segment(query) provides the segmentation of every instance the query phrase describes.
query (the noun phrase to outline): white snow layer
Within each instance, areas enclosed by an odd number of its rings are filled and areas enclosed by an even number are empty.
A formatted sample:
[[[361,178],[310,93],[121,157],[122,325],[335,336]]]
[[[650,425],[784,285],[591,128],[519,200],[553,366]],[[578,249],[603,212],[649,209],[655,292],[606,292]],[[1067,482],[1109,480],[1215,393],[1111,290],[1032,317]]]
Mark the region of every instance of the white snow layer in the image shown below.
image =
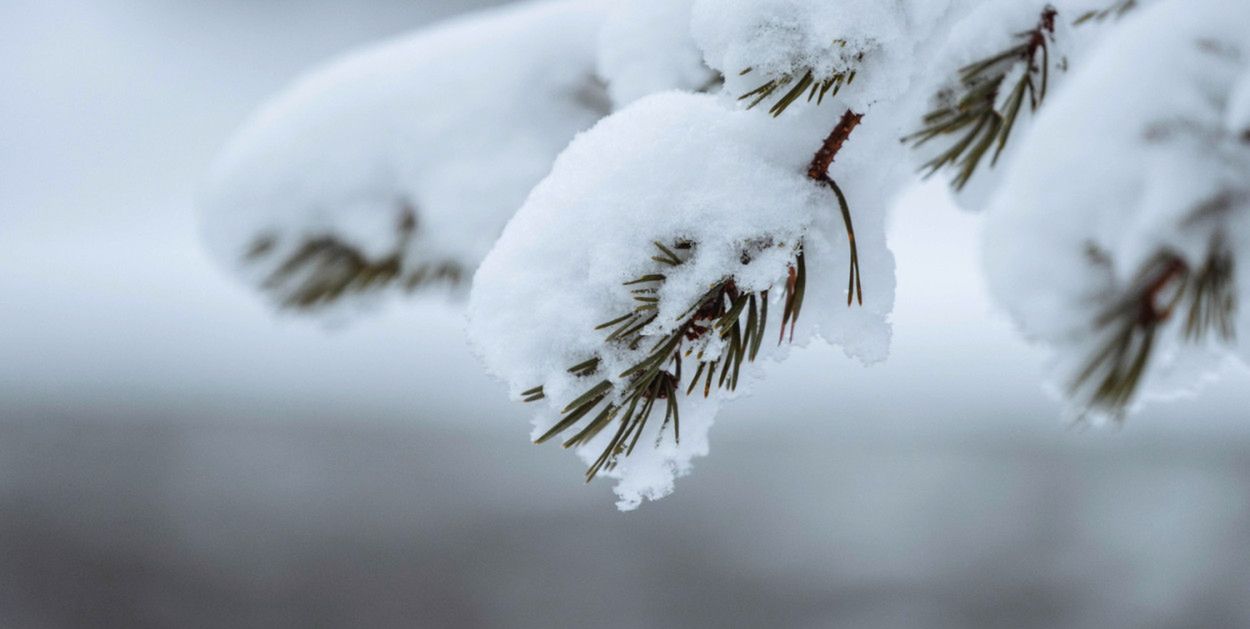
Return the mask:
[[[617,107],[622,107],[644,96],[668,90],[695,91],[714,84],[717,74],[704,64],[701,52],[695,44],[690,29],[692,0],[620,0],[608,14],[601,32],[598,51],[598,71]]]
[[[707,63],[725,74],[729,94],[744,95],[767,81],[781,77],[797,78],[810,70],[816,78],[854,71],[855,89],[843,89],[841,103],[861,111],[895,100],[908,106],[895,112],[899,138],[919,130],[921,118],[939,104],[937,96],[951,94],[963,66],[994,56],[1020,43],[1020,33],[1036,28],[1045,9],[1057,9],[1056,31],[1048,42],[1051,90],[1061,83],[1064,68],[1083,42],[1094,39],[1100,30],[1089,26],[1077,34],[1067,24],[1093,6],[1102,8],[1101,0],[926,0],[811,2],[803,0],[696,0],[693,22],[694,36],[705,51]],[[964,208],[979,210],[998,183],[1002,166],[1013,160],[1015,146],[1010,144],[994,168],[987,159],[969,185],[955,195]],[[912,152],[911,161],[917,168],[957,139],[941,137]],[[803,97],[789,109],[800,110],[810,106]],[[1022,114],[1021,126],[1027,124],[1030,114]],[[1023,61],[1014,70],[1023,72]]]
[[[308,74],[258,112],[231,141],[214,166],[201,196],[202,230],[215,257],[251,284],[263,285],[272,271],[307,243],[331,238],[373,262],[397,256],[405,272],[449,262],[471,273],[532,186],[548,172],[551,162],[577,132],[587,128],[608,111],[607,99],[595,76],[596,43],[605,3],[590,0],[548,0],[481,12],[350,54]]]
[[[1113,296],[1124,290],[1147,260],[1161,250],[1177,253],[1193,268],[1201,267],[1216,237],[1242,260],[1250,254],[1250,230],[1245,219],[1250,206],[1250,143],[1246,139],[1246,84],[1250,69],[1250,3],[1234,0],[1166,0],[1139,10],[1106,38],[1060,94],[1042,110],[992,203],[984,239],[985,269],[992,291],[1028,335],[1054,347],[1056,379],[1065,387],[1086,355],[1096,347],[1095,323]],[[1175,362],[1181,344],[1174,320],[1167,335],[1156,344],[1152,394],[1165,395],[1196,384],[1221,360],[1215,352]],[[1236,273],[1239,295],[1250,294],[1250,274]],[[1248,314],[1242,308],[1237,326],[1244,330]]]
[[[895,98],[916,87],[912,80],[917,76],[947,80],[962,64],[1001,51],[1016,33],[1034,27],[1044,7],[1054,5],[1061,14],[1074,14],[1098,0],[846,0],[818,2],[807,0],[695,0],[692,29],[709,65],[725,74],[733,92],[742,93],[758,85],[760,77],[797,76],[810,69],[817,78],[858,69],[857,79],[870,83],[855,90],[861,95],[849,103],[863,109],[882,98]]]

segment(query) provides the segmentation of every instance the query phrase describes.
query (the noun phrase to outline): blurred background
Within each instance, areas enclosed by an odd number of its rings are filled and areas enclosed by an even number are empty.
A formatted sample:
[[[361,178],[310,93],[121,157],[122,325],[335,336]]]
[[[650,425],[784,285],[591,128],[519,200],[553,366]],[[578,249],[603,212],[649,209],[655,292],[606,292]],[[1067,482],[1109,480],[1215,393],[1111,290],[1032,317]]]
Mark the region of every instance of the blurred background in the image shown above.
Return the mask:
[[[556,448],[531,446],[527,416],[482,370],[465,345],[456,307],[418,301],[394,305],[341,330],[278,315],[208,262],[197,237],[193,196],[212,156],[253,108],[303,70],[343,50],[493,2],[461,0],[221,0],[213,3],[146,0],[6,0],[0,3],[0,513],[0,627],[48,627],[1217,627],[1250,626],[1250,392],[1240,371],[1193,398],[1160,403],[1119,429],[1074,429],[1059,421],[1059,407],[1041,388],[1044,357],[1026,346],[987,301],[977,267],[977,219],[952,209],[940,186],[920,186],[900,199],[890,233],[900,266],[894,353],[889,363],[864,369],[826,346],[795,350],[750,397],[729,405],[712,434],[712,452],[669,498],[626,515],[615,512],[609,483],[581,484],[581,463]]]

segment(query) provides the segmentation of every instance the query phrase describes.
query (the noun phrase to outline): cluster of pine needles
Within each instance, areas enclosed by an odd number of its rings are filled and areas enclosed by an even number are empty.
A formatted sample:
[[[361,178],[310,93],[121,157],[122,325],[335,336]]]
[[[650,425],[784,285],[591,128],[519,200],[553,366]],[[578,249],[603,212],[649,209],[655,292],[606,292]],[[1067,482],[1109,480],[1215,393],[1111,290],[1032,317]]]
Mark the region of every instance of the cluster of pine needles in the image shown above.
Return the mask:
[[[806,94],[807,103],[815,100],[818,107],[828,97],[835,98],[843,87],[851,85],[855,80],[857,72],[854,68],[840,72],[836,72],[824,77],[817,77],[813,69],[807,69],[800,75],[788,73],[776,78],[769,79],[754,89],[740,96],[738,100],[750,100],[746,109],[752,109],[775,95],[781,95],[770,108],[769,113],[776,118]],[[754,68],[748,67],[740,72],[740,77],[753,73]],[[833,45],[844,48],[848,43],[844,40],[836,40]],[[862,60],[862,53],[856,56],[855,62]]]
[[[459,286],[466,276],[463,266],[453,261],[434,261],[406,268],[402,256],[416,229],[415,214],[406,211],[397,228],[401,240],[396,252],[379,259],[370,259],[355,247],[329,235],[310,239],[302,243],[267,275],[261,285],[262,289],[273,296],[281,309],[307,311],[326,307],[346,296],[362,295],[393,286],[412,292],[435,285]],[[265,236],[255,241],[245,255],[245,260],[253,263],[272,255],[277,249],[277,237]]]
[[[662,334],[648,331],[659,315],[659,292],[667,277],[665,273],[683,265],[695,245],[682,241],[670,247],[656,241],[653,259],[659,266],[658,270],[625,283],[633,295],[634,307],[626,313],[595,328],[606,333],[604,343],[631,350],[646,349],[641,360],[618,375],[618,384],[601,375],[603,361],[597,356],[567,369],[574,376],[599,379],[561,411],[562,418],[535,442],[542,444],[573,429],[584,418],[590,419],[562,443],[567,448],[584,445],[615,423],[615,432],[596,461],[589,468],[585,478],[590,482],[600,471],[613,469],[621,458],[633,453],[657,405],[664,406],[664,415],[657,438],[657,446],[671,424],[675,442],[680,443],[680,394],[710,396],[714,389],[736,390],[742,363],[755,361],[767,333],[769,290],[750,292],[740,290],[731,276],[716,281],[677,318],[677,324]],[[780,343],[786,336],[788,326],[791,339],[805,296],[806,268],[801,244],[797,249],[785,283]],[[715,357],[705,356],[703,349],[713,334],[723,342],[723,350]],[[546,398],[542,386],[523,392],[524,402],[534,402]],[[687,380],[684,372],[686,362],[693,362],[694,372]]]
[[[992,149],[991,167],[996,164],[1007,144],[1019,115],[1027,102],[1031,111],[1036,111],[1046,97],[1051,66],[1049,45],[1055,31],[1056,10],[1049,6],[1044,10],[1036,28],[1016,34],[1016,41],[1010,48],[959,69],[958,94],[944,94],[941,99],[945,104],[923,117],[924,129],[903,138],[904,142],[919,147],[937,138],[952,138],[951,145],[921,167],[927,177],[951,166],[956,170],[952,183],[957,190],[965,187]],[[1019,64],[1024,64],[1024,71],[1008,86],[1008,78]]]
[[[1228,342],[1235,338],[1236,292],[1234,281],[1234,261],[1231,253],[1222,248],[1213,248],[1203,265],[1195,272],[1178,254],[1162,251],[1145,264],[1127,290],[1108,305],[1095,322],[1095,329],[1102,335],[1102,342],[1070,384],[1070,394],[1088,399],[1088,408],[1121,417],[1139,388],[1152,354],[1158,334],[1179,309],[1187,309],[1182,330],[1186,342],[1199,343],[1214,335],[1219,341]]]

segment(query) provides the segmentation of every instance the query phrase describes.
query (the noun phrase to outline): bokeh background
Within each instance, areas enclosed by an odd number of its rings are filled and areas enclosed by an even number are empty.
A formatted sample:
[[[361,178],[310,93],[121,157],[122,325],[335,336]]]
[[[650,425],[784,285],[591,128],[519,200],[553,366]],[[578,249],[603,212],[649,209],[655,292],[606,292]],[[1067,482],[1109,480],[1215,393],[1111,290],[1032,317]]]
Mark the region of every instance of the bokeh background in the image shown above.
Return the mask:
[[[277,315],[209,263],[198,241],[193,199],[209,160],[253,107],[308,67],[342,50],[493,2],[434,0],[5,0],[0,3],[0,627],[1219,627],[1250,626],[1250,398],[1245,370],[1235,370],[1197,397],[1158,403],[1120,429],[1073,429],[1040,385],[1044,362],[990,306],[978,277],[977,218],[953,210],[939,185],[918,186],[898,202],[890,233],[900,266],[894,354],[887,364],[864,368],[825,346],[796,350],[749,397],[731,404],[714,429],[711,453],[669,498],[626,515],[615,512],[608,483],[581,484],[579,461],[555,448],[529,446],[527,418],[471,357],[456,307],[420,301],[393,305],[340,330]]]

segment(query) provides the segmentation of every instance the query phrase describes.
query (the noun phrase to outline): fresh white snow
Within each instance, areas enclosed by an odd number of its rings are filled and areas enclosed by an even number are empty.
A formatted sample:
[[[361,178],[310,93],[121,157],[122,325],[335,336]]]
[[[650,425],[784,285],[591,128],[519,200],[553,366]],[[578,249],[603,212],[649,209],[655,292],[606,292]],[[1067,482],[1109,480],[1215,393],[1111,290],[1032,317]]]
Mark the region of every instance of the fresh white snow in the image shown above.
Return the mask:
[[[820,339],[866,365],[886,360],[895,324],[895,257],[886,239],[887,211],[917,178],[916,168],[961,140],[961,135],[939,136],[917,148],[902,140],[923,127],[924,115],[983,85],[960,83],[960,69],[1025,44],[1033,57],[1007,52],[988,76],[1005,86],[982,100],[1001,117],[1017,84],[1030,86],[1010,135],[998,139],[955,199],[964,208],[988,210],[984,268],[994,295],[1028,336],[1054,350],[1056,382],[1067,380],[1104,335],[1095,327],[1110,299],[1128,288],[1141,267],[1160,251],[1175,252],[1192,268],[1202,267],[1215,243],[1238,255],[1250,245],[1246,220],[1250,99],[1246,4],[1228,0],[1140,2],[1129,14],[1073,24],[1080,15],[1111,6],[1104,0],[838,0],[633,0],[626,2],[548,0],[476,15],[351,55],[307,76],[257,114],[219,159],[203,195],[205,233],[217,257],[252,284],[272,290],[271,273],[305,243],[330,236],[371,261],[398,258],[404,271],[448,261],[476,274],[469,302],[469,337],[491,373],[505,381],[514,398],[540,385],[546,398],[534,404],[534,436],[544,433],[589,386],[606,378],[617,397],[649,345],[612,344],[598,327],[635,307],[628,280],[663,271],[654,320],[641,333],[646,340],[671,333],[708,287],[729,277],[745,292],[772,291],[772,331],[779,327],[782,290],[801,242],[809,281],[795,344]],[[682,395],[682,443],[651,422],[642,447],[611,470],[622,509],[663,496],[708,448],[707,433],[725,391],[709,398]],[[1223,361],[1219,347],[1181,343],[1174,321],[1157,340],[1147,376],[1154,394],[1187,390]],[[864,301],[847,307],[851,246],[834,191],[807,173],[815,151],[847,111],[864,116],[824,172],[845,193],[853,220]],[[817,84],[836,76],[840,89],[813,100],[807,90],[783,112],[768,109],[807,73]],[[935,283],[947,282],[958,241],[946,238],[922,261]],[[657,268],[655,244],[689,243],[678,268]],[[740,98],[770,81],[787,82],[752,109]],[[692,348],[713,359],[725,351],[718,339],[698,338]],[[576,448],[584,461],[596,459],[609,432]],[[568,373],[569,366],[598,358],[594,379]],[[764,358],[787,359],[790,344],[765,343]],[[781,366],[748,365],[748,381]],[[959,163],[936,174],[953,182]],[[1159,76],[1177,77],[1161,90]],[[1239,274],[1238,295],[1250,287]],[[265,242],[264,256],[247,255]]]

